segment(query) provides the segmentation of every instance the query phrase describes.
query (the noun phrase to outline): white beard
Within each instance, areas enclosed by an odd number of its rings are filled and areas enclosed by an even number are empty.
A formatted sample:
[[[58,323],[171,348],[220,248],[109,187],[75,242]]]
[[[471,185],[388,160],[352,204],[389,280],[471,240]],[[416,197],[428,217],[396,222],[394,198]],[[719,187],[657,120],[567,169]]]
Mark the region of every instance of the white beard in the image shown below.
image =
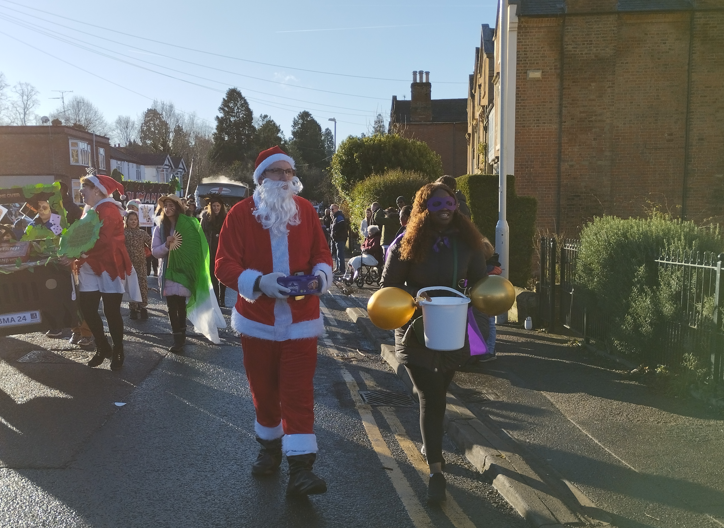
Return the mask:
[[[271,231],[272,236],[284,236],[288,234],[288,225],[298,225],[300,221],[297,204],[294,200],[294,195],[299,194],[304,187],[296,175],[291,181],[284,182],[265,179],[262,184],[257,186],[254,192],[254,200],[256,207],[252,214],[261,223],[264,228]]]

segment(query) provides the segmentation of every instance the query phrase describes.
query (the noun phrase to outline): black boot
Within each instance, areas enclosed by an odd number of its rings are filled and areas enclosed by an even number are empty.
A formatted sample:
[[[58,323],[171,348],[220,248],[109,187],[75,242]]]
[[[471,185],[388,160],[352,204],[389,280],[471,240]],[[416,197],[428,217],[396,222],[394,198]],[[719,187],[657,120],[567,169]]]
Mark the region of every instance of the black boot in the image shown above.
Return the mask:
[[[443,473],[435,473],[429,478],[428,496],[427,501],[431,504],[438,504],[446,500],[446,481]]]
[[[258,437],[255,439],[262,447],[259,452],[258,456],[252,467],[252,475],[257,476],[270,475],[276,472],[280,466],[282,458],[282,442],[281,438],[273,440],[264,440]]]
[[[147,320],[148,318],[148,313],[147,308],[141,308],[140,311],[140,319],[143,320]]]
[[[287,489],[287,495],[295,495],[300,496],[325,493],[328,489],[325,481],[315,475],[312,471],[312,467],[316,458],[316,454],[310,452],[310,454],[287,456],[289,467],[290,477]]]
[[[180,332],[174,332],[173,334],[174,340],[174,344],[168,350],[172,352],[177,354],[183,352],[186,339],[185,331]]]
[[[133,309],[130,309],[130,319],[132,320],[136,320],[138,319],[139,311],[135,309],[131,308]]]
[[[112,349],[105,336],[104,336],[102,340],[96,340],[96,351],[95,355],[91,358],[87,364],[90,367],[96,367],[102,364],[105,358],[110,358],[112,354]]]
[[[122,367],[124,360],[124,352],[123,345],[122,343],[118,345],[114,345],[113,349],[111,365],[110,366],[111,370],[115,371],[120,369]]]

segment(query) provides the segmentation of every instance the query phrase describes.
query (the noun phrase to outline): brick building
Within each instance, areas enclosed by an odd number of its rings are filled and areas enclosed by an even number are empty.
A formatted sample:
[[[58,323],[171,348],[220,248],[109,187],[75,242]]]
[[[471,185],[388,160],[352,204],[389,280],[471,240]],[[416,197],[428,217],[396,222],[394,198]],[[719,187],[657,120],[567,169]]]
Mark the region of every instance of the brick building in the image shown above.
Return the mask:
[[[508,63],[516,74],[511,75],[507,127],[513,135],[514,160],[509,165],[515,174],[518,193],[538,198],[538,227],[574,236],[585,222],[596,215],[641,216],[652,203],[697,222],[724,220],[724,21],[724,2],[719,0],[509,0]],[[496,29],[494,69],[487,53],[478,52],[468,101],[471,109],[468,162],[472,169],[486,168],[478,161],[495,162],[486,138],[495,133],[496,83],[500,73],[499,43]],[[480,153],[481,144],[488,146],[488,153]]]
[[[80,197],[77,193],[80,188],[79,179],[86,175],[87,167],[94,167],[98,174],[110,175],[109,166],[110,144],[108,138],[65,126],[43,125],[45,126],[0,126],[0,188],[58,181],[64,181],[74,192],[75,202],[81,202]]]
[[[444,173],[458,177],[466,173],[467,167],[466,161],[467,153],[466,135],[467,129],[467,99],[444,99],[432,100],[431,95],[431,84],[429,80],[429,72],[415,71],[411,87],[411,100],[399,100],[393,95],[390,117],[389,132],[408,138],[423,141],[435,152],[441,156]]]

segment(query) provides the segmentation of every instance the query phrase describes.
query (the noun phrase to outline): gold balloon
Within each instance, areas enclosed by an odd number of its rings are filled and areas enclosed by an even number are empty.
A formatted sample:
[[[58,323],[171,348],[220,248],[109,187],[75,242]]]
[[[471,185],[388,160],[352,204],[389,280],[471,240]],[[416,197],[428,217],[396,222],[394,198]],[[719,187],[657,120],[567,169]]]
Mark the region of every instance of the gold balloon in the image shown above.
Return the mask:
[[[474,285],[471,290],[470,295],[473,306],[485,314],[490,316],[494,316],[502,314],[508,311],[514,303],[515,299],[515,290],[511,282],[504,277],[497,275],[492,275],[484,278]]]
[[[386,330],[392,330],[401,327],[411,319],[416,309],[416,305],[413,297],[403,289],[392,287],[387,287],[379,290],[372,295],[368,302],[367,309],[370,319],[377,327]]]

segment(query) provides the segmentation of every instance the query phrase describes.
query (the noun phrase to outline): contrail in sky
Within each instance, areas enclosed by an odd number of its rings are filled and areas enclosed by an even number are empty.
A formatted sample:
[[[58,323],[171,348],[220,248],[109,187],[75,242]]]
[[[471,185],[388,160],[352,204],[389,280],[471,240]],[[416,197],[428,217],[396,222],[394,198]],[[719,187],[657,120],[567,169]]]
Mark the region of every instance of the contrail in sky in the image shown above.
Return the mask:
[[[275,33],[291,33],[314,32],[339,31],[349,30],[370,29],[385,29],[394,28],[417,27],[421,27],[426,26],[423,24],[416,25],[399,25],[377,26],[355,27],[338,28],[316,29],[287,30],[277,31]]]

